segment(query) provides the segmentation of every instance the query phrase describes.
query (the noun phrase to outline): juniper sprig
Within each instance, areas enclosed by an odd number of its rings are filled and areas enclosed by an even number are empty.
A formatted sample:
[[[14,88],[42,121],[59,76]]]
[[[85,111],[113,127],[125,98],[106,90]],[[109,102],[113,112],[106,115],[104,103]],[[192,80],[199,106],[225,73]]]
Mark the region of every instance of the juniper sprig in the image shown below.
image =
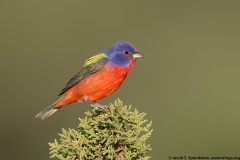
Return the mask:
[[[146,113],[142,113],[135,109],[133,110],[131,106],[123,105],[122,101],[118,99],[106,109],[97,108],[96,106],[92,105],[94,112],[85,112],[85,117],[79,119],[80,123],[77,129],[67,129],[69,130],[62,129],[62,133],[59,134],[60,138],[59,141],[55,139],[53,143],[49,143],[50,147],[50,152],[51,158],[57,158],[61,160],[94,160],[92,159],[104,160],[146,160],[151,158],[145,154],[152,149],[151,148],[150,145],[145,142],[151,136],[152,132],[151,126],[152,122],[148,122],[145,118]]]

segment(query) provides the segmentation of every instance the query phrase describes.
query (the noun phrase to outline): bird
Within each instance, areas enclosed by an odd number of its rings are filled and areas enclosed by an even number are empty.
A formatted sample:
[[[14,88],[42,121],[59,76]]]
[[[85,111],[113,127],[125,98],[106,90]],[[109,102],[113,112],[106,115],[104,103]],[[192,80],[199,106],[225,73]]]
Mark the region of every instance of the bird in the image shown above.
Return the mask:
[[[43,120],[49,117],[61,108],[75,102],[89,102],[93,103],[98,107],[102,108],[106,108],[107,106],[97,103],[97,101],[104,98],[108,96],[117,90],[125,79],[131,69],[134,65],[137,59],[143,57],[131,43],[126,41],[117,41],[111,48],[104,52],[96,55],[90,58],[85,61],[83,66],[77,74],[72,77],[61,91],[59,95],[59,99],[54,103],[49,106],[38,113],[35,117]]]

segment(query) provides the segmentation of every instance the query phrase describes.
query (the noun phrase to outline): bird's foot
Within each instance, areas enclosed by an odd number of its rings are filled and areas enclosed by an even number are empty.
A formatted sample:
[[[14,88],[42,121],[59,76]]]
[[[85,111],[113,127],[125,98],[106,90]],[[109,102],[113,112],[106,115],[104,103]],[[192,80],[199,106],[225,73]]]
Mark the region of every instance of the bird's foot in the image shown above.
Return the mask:
[[[96,106],[93,110],[94,113],[97,108],[106,109],[110,106],[106,105],[103,105],[95,102],[96,103],[92,103]]]
[[[105,109],[109,107],[108,105],[103,105],[98,103],[94,103],[94,105],[102,109]]]

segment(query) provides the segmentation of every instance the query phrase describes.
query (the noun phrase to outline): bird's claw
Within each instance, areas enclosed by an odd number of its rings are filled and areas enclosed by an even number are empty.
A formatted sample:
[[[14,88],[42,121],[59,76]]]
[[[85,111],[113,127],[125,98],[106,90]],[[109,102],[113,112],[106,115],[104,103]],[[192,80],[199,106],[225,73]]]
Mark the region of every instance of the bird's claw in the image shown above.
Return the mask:
[[[94,103],[94,104],[96,107],[92,110],[94,113],[97,108],[105,109],[104,110],[108,108],[110,106],[106,105],[103,105],[98,103]]]

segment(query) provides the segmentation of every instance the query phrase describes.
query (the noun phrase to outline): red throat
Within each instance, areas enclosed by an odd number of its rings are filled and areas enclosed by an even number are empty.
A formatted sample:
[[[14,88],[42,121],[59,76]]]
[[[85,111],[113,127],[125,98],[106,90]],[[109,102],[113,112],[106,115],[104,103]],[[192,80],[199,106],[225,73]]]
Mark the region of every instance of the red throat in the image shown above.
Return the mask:
[[[136,61],[136,59],[133,59],[129,64],[127,68],[128,68],[128,71],[132,68]]]

